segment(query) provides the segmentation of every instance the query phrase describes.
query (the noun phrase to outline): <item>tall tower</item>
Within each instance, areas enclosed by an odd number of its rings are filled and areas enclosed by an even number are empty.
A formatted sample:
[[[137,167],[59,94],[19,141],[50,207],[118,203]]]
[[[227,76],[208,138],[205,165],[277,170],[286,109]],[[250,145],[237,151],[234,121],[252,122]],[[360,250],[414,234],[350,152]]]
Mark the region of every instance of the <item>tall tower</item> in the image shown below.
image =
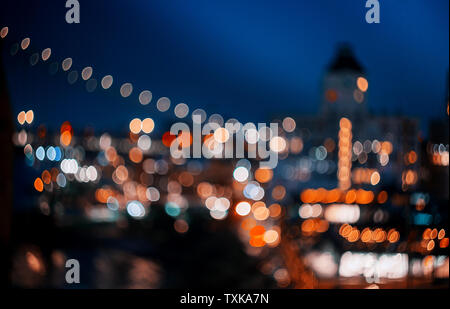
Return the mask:
[[[343,117],[350,119],[353,123],[357,123],[367,115],[367,98],[368,82],[362,67],[356,59],[351,48],[348,44],[341,44],[338,48],[337,54],[331,63],[324,78],[323,85],[324,94],[322,104],[322,113],[326,120],[337,121]]]

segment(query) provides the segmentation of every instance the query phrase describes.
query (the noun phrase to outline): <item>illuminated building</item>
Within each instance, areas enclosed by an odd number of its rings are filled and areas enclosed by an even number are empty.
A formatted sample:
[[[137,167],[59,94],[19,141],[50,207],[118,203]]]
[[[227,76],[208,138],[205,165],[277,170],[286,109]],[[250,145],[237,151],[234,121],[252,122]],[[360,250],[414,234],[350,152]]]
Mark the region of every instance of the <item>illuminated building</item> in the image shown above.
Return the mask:
[[[317,115],[311,116],[276,115],[283,127],[290,149],[280,163],[281,177],[286,185],[287,197],[280,202],[286,204],[291,214],[297,214],[299,222],[290,217],[293,230],[300,230],[298,238],[308,265],[313,268],[318,278],[354,277],[365,278],[360,284],[371,282],[385,283],[390,278],[406,278],[411,272],[411,263],[422,262],[428,254],[441,255],[449,242],[444,235],[440,240],[428,239],[408,240],[409,235],[422,234],[425,225],[431,226],[431,230],[445,229],[447,220],[439,215],[445,215],[446,211],[430,211],[429,196],[419,179],[423,179],[423,156],[418,118],[393,115],[378,115],[370,111],[370,106],[377,103],[368,100],[369,91],[378,91],[370,86],[370,77],[356,59],[348,45],[342,45],[324,75],[323,82],[322,102]],[[434,192],[439,191],[448,200],[448,118],[434,131],[447,134],[442,138],[435,138],[433,150],[428,149],[429,158],[440,164],[447,164],[446,169],[435,164],[434,169],[440,169],[442,174],[434,181]],[[322,220],[329,224],[324,232],[319,230]],[[436,267],[442,267],[449,258],[444,256]],[[340,239],[333,234],[338,228]],[[422,267],[415,275],[424,273]]]
[[[428,191],[438,198],[448,201],[449,197],[449,121],[448,106],[449,102],[448,89],[448,81],[447,83],[447,97],[443,105],[441,116],[431,121],[429,128],[429,137],[427,143],[424,143],[422,148],[423,156],[423,163],[426,172],[424,176],[424,185]]]
[[[351,136],[346,147],[350,146],[352,186],[370,188],[378,188],[382,186],[395,186],[398,190],[406,191],[414,189],[417,184],[417,177],[410,175],[418,175],[420,156],[418,134],[419,136],[419,123],[417,119],[407,117],[379,115],[371,113],[368,99],[369,91],[377,91],[370,86],[370,79],[348,45],[343,45],[338,48],[337,54],[329,66],[323,79],[323,93],[322,100],[318,115],[294,117],[296,125],[295,131],[285,133],[291,143],[298,137],[302,144],[302,151],[296,153],[291,151],[288,160],[295,160],[300,164],[311,166],[295,177],[302,182],[313,180],[312,186],[321,186],[329,188],[336,187],[339,164],[339,155],[342,151],[339,146],[342,137],[340,123],[342,118],[348,119],[351,123]],[[407,181],[400,175],[409,173]],[[410,154],[411,161],[404,157]]]

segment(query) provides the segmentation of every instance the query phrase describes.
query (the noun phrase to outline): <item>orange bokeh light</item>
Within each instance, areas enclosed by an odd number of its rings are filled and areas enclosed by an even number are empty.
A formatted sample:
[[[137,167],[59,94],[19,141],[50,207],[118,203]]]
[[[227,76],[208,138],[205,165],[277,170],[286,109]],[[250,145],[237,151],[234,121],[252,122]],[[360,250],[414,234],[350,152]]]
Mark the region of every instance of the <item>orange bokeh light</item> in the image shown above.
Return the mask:
[[[256,247],[262,247],[266,244],[262,237],[262,236],[258,237],[254,237],[250,238],[249,243],[251,246]]]
[[[140,163],[142,161],[143,157],[142,151],[137,147],[133,147],[129,152],[129,157],[132,162],[136,163]]]
[[[338,94],[335,90],[331,89],[330,89],[326,91],[325,96],[326,100],[331,103],[332,103],[336,102],[338,98]]]
[[[60,143],[65,146],[69,146],[71,142],[72,138],[70,131],[65,131],[61,133],[60,139]]]
[[[262,183],[266,183],[270,181],[272,179],[273,175],[273,171],[272,169],[262,168],[258,168],[255,172],[255,178],[258,182]]]
[[[272,191],[272,197],[276,200],[280,201],[280,200],[284,199],[285,195],[286,195],[286,191],[285,187],[281,185],[278,185],[274,187]]]
[[[46,184],[50,184],[51,180],[51,175],[49,171],[45,170],[42,173],[41,177],[43,182]]]
[[[369,87],[367,79],[363,77],[359,77],[357,80],[357,85],[360,91],[361,90],[362,92],[366,92],[368,89],[368,85]]]
[[[274,218],[276,218],[280,216],[282,210],[280,205],[278,204],[273,204],[269,206],[270,216]]]
[[[251,237],[261,236],[265,233],[265,229],[264,226],[258,225],[257,225],[252,228],[251,228],[249,233]]]
[[[162,142],[166,147],[170,147],[172,143],[176,138],[176,136],[171,134],[170,132],[165,132],[162,137]]]
[[[377,202],[380,204],[385,204],[388,199],[388,195],[386,191],[382,191],[378,194],[377,198]]]
[[[40,178],[36,178],[34,182],[34,187],[38,192],[42,192],[44,188],[44,185],[41,179]]]

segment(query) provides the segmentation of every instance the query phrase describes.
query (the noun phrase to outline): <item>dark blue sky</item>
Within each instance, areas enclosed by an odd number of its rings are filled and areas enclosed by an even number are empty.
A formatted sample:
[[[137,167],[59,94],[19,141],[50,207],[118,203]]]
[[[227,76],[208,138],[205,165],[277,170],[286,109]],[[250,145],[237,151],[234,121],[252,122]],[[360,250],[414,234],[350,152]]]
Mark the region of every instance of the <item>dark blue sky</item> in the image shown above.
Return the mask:
[[[66,57],[74,58],[74,68],[79,70],[88,65],[94,67],[94,77],[98,79],[109,73],[115,77],[115,87],[108,91],[99,88],[93,93],[87,93],[81,81],[72,86],[67,83],[65,74],[49,75],[45,66],[30,67],[20,54],[14,57],[6,55],[5,60],[14,111],[34,108],[37,122],[58,125],[67,119],[79,127],[91,125],[100,130],[126,128],[131,118],[151,116],[157,120],[168,116],[156,111],[155,99],[166,95],[175,103],[184,102],[193,108],[204,108],[209,114],[216,113],[246,121],[266,121],[269,114],[275,112],[290,114],[314,114],[320,105],[321,78],[327,65],[333,57],[337,43],[344,41],[352,44],[359,59],[368,72],[369,82],[369,107],[375,112],[399,113],[419,117],[425,121],[433,117],[441,117],[445,98],[449,53],[449,0],[381,0],[381,24],[366,24],[365,17],[365,0],[331,0],[305,1],[229,0],[225,1],[197,0],[167,0],[93,1],[81,0],[81,25],[65,24],[65,1],[33,0],[2,0],[0,15],[0,27],[10,26],[7,47],[27,36],[31,37],[30,49],[38,51],[50,46],[53,51],[51,59],[60,61]],[[135,93],[127,100],[120,97],[117,86],[124,82],[133,82]],[[141,107],[136,96],[143,89],[151,90],[155,98],[150,105]]]

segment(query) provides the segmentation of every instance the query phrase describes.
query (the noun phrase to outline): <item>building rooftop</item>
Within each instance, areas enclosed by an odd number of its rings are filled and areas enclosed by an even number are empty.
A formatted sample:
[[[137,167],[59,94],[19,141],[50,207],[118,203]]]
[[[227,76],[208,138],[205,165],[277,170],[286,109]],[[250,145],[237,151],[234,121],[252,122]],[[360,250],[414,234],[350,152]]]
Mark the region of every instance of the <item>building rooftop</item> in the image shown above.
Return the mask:
[[[364,72],[364,68],[361,65],[357,60],[350,45],[345,43],[344,43],[340,45],[339,44],[337,53],[335,57],[331,63],[328,69],[329,72],[334,72],[346,70],[349,70],[362,73]]]

